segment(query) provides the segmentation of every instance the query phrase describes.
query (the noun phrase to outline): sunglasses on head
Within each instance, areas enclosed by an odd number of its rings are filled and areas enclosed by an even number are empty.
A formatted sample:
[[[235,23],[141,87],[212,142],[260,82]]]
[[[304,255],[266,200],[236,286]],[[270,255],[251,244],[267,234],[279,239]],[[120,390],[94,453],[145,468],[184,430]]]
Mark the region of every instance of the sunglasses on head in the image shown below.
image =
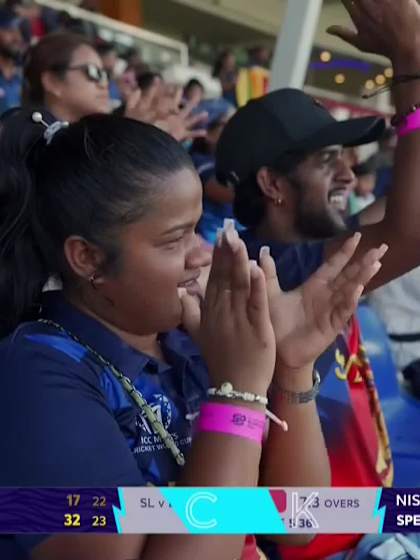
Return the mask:
[[[67,67],[65,71],[72,71],[77,70],[82,71],[88,80],[99,84],[104,85],[108,83],[108,75],[105,69],[101,68],[96,65],[92,63],[86,64]]]

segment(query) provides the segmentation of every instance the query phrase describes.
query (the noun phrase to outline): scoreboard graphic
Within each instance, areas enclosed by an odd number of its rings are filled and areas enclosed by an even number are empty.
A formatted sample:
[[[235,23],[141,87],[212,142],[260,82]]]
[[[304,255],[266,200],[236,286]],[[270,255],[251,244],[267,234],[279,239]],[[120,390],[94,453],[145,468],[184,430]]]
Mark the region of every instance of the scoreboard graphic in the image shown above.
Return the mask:
[[[128,488],[50,488],[0,488],[0,534],[31,533],[129,533],[226,534],[363,533],[420,532],[420,489],[341,488],[219,488],[132,487]]]

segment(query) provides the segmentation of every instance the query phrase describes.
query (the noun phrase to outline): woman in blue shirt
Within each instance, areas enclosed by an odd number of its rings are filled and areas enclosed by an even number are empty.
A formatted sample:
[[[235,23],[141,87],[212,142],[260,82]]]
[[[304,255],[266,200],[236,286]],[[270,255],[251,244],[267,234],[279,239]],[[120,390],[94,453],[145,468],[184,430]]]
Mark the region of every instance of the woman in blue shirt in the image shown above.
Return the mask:
[[[197,242],[195,228],[201,214],[201,186],[190,158],[174,139],[151,125],[109,115],[87,117],[69,126],[59,122],[47,127],[41,113],[15,112],[4,121],[0,142],[1,181],[0,230],[0,337],[5,337],[0,344],[0,456],[4,458],[0,472],[1,486],[65,486],[106,487],[176,483],[189,486],[255,486],[258,480],[265,486],[329,485],[329,466],[314,402],[313,362],[353,311],[361,287],[377,270],[376,258],[364,270],[353,269],[352,279],[339,273],[354,251],[358,240],[352,240],[312,281],[305,306],[295,297],[279,292],[273,260],[263,251],[260,266],[249,262],[244,244],[233,229],[228,227],[214,251],[214,260],[203,305],[198,280],[201,267],[208,264],[208,255]],[[151,559],[196,558],[199,541],[201,560],[239,558],[244,544],[244,536],[203,537],[198,541],[193,536],[101,535],[19,535],[12,541],[36,560]],[[270,407],[290,424],[287,436],[276,423],[269,429],[262,466],[260,442],[245,436],[201,427],[193,438],[192,423],[199,412],[216,403],[206,394],[209,386],[220,389],[228,381],[241,396],[246,392],[265,397],[272,380],[275,385]],[[264,414],[266,405],[232,400],[247,415]],[[62,281],[63,291],[43,294],[43,286],[52,275]],[[194,336],[199,348],[185,332],[176,329],[181,322]],[[310,299],[323,295],[322,306],[313,307]],[[292,400],[309,395],[308,403],[298,405]],[[283,307],[290,318],[286,323],[280,313]],[[293,542],[306,542],[308,538],[292,537]],[[218,404],[227,411],[225,398]],[[333,291],[338,281],[340,297]]]

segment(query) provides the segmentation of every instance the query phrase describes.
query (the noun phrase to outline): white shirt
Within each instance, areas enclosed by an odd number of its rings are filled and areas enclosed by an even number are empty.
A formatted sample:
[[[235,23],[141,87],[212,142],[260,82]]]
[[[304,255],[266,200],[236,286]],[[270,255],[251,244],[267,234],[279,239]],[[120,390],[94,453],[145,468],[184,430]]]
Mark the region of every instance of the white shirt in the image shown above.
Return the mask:
[[[382,287],[373,292],[369,297],[369,302],[384,322],[388,333],[396,335],[407,334],[420,334],[420,267],[416,269]],[[403,369],[411,363],[420,359],[420,342],[398,342],[390,340],[396,362],[399,369]]]

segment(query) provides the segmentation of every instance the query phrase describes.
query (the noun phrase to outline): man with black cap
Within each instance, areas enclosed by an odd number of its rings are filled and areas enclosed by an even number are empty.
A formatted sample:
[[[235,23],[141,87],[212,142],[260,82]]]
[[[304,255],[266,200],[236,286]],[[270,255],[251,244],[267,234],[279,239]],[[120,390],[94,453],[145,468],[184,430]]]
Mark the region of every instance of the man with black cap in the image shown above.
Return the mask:
[[[278,278],[284,290],[292,290],[302,285],[328,257],[335,253],[349,233],[341,212],[354,182],[354,174],[343,157],[343,147],[360,145],[379,139],[386,126],[380,119],[368,118],[337,122],[318,101],[298,90],[286,89],[273,92],[242,107],[226,126],[218,145],[216,156],[216,173],[220,181],[235,188],[234,210],[236,218],[249,229],[241,235],[247,244],[251,258],[258,259],[262,247],[269,247],[276,261]],[[369,224],[365,214],[359,214],[359,224],[352,224],[363,233],[356,254],[360,257],[369,250],[382,244],[390,246],[382,267],[369,286],[370,291],[420,265],[420,79],[420,8],[415,0],[352,0],[342,0],[356,27],[356,32],[336,26],[331,32],[363,50],[389,56],[393,64],[394,76],[393,88],[401,135],[394,166],[394,186],[389,193],[385,216],[379,223]],[[357,320],[320,359],[317,365],[322,380],[318,407],[331,463],[333,486],[390,486],[393,481],[393,468],[386,426],[368,360],[361,346]],[[358,546],[361,535],[319,535],[307,546],[300,549],[281,548],[282,560],[320,560]],[[306,302],[303,288],[294,292]],[[293,380],[307,387],[312,380]],[[355,273],[350,263],[347,274]]]
[[[0,8],[0,114],[9,109],[20,105],[22,80],[20,71],[18,64],[22,56],[24,47],[24,43],[20,29],[20,20],[13,12],[6,8]]]

